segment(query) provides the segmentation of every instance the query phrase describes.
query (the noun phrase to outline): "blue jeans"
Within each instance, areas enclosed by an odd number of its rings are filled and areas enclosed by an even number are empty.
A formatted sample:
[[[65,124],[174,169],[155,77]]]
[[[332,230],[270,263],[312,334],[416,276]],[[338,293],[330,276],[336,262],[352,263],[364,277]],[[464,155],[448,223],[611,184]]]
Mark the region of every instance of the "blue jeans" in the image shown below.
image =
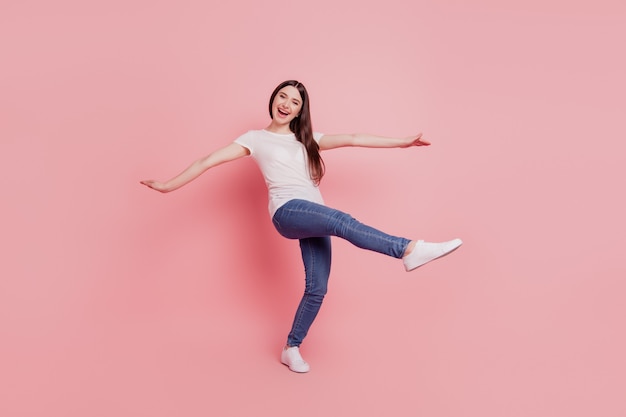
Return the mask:
[[[299,346],[307,334],[310,327],[318,313],[326,293],[331,263],[331,247],[330,236],[337,236],[347,240],[358,247],[374,251],[401,259],[409,243],[409,239],[389,235],[361,223],[346,213],[309,201],[294,199],[281,206],[275,213],[272,220],[278,232],[283,236],[290,239],[299,239],[305,270],[305,291],[296,313],[287,341],[288,346]]]

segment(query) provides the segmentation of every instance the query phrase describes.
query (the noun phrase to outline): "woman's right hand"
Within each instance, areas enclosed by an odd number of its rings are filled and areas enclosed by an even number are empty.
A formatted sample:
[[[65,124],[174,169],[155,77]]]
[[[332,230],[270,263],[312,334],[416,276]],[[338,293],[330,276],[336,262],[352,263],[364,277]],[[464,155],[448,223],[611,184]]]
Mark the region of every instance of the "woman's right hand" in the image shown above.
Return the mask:
[[[152,180],[144,180],[140,182],[140,183],[148,187],[160,192],[165,193],[170,191],[164,186],[166,185],[162,183]]]

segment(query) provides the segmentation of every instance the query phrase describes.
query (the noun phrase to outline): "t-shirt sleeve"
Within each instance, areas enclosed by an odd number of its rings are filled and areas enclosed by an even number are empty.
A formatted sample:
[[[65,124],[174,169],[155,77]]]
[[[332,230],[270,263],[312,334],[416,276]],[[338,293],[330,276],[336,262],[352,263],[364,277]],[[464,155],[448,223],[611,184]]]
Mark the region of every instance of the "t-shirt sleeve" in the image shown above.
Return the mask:
[[[234,143],[236,143],[248,149],[249,150],[251,155],[254,153],[254,146],[253,135],[251,131],[248,131],[234,140]]]
[[[323,133],[319,132],[313,132],[313,136],[315,141],[319,144],[319,143],[321,139],[324,135]]]

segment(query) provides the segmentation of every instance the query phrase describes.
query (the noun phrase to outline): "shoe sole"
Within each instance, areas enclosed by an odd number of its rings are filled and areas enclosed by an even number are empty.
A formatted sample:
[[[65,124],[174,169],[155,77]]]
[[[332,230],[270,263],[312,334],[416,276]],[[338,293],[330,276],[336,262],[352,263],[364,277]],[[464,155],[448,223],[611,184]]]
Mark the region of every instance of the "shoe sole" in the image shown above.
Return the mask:
[[[286,363],[281,360],[281,363],[286,366],[287,366],[290,371],[297,373],[305,373],[309,372],[310,368],[306,370],[296,370],[290,367],[289,364]]]

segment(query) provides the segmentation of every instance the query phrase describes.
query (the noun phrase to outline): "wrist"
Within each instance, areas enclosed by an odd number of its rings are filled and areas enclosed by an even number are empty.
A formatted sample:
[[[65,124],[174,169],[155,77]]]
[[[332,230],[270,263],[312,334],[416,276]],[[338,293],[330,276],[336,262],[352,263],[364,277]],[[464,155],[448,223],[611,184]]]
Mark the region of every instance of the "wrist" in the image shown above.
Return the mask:
[[[414,143],[415,139],[414,137],[406,137],[398,139],[399,143],[398,147],[405,148],[410,146]]]
[[[163,183],[159,183],[154,185],[158,192],[159,191],[163,193],[167,193],[173,190],[171,189],[173,188],[166,186],[168,185]]]

